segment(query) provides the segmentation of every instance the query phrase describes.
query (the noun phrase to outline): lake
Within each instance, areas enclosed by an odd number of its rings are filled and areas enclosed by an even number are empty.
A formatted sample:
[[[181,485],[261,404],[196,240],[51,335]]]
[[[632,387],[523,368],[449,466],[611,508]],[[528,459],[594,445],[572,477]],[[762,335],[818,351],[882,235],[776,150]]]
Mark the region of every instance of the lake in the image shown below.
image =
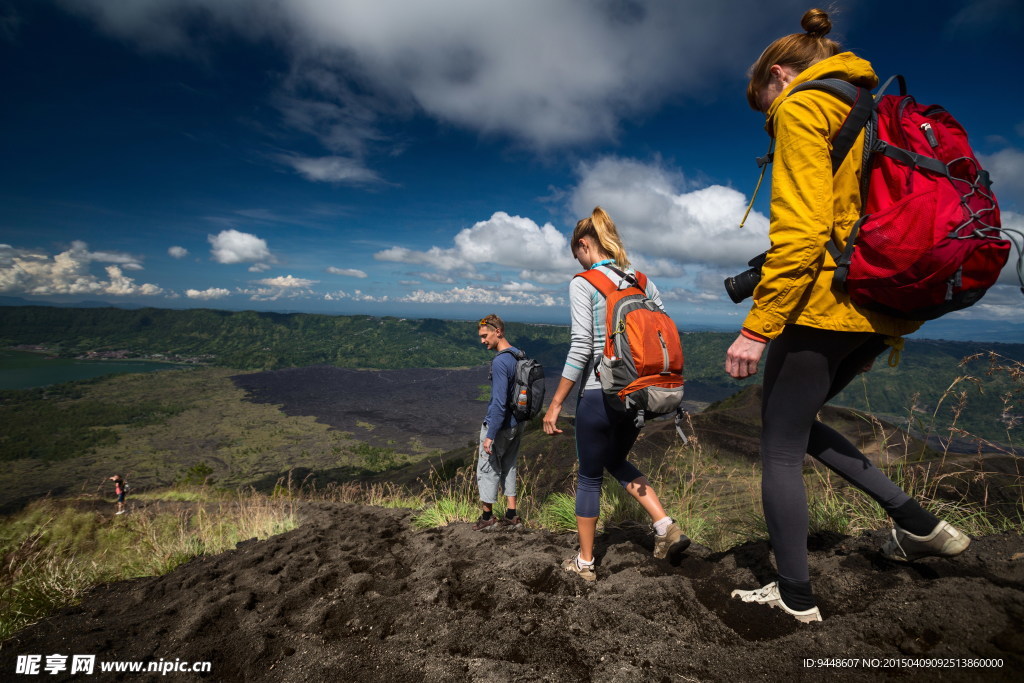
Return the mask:
[[[184,366],[167,363],[137,360],[83,360],[51,357],[38,353],[5,349],[0,349],[0,389],[25,389],[76,380],[88,379],[112,374],[149,372],[179,368]]]

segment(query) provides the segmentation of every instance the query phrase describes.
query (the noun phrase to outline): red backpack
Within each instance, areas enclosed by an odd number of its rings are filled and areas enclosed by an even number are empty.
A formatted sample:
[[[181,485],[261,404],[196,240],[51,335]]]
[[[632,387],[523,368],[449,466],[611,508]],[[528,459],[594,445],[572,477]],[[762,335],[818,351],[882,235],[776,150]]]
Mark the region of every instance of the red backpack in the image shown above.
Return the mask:
[[[908,320],[929,320],[976,303],[997,280],[1013,244],[1001,234],[1014,231],[1001,228],[999,211],[988,174],[978,163],[962,126],[939,105],[920,105],[907,93],[904,78],[898,75],[900,95],[882,95],[891,80],[874,96],[867,90],[838,79],[811,81],[792,90],[823,89],[851,104],[851,113],[833,140],[832,161],[834,173],[862,130],[866,127],[862,184],[863,214],[854,227],[842,253],[831,240],[825,245],[837,263],[833,286],[847,292],[854,304]],[[1021,256],[1016,267],[1024,285]]]
[[[605,393],[619,397],[628,411],[634,413],[637,426],[642,427],[646,418],[677,412],[677,429],[684,440],[679,424],[683,394],[683,352],[678,330],[670,317],[646,295],[647,277],[641,273],[629,274],[609,266],[610,270],[622,277],[622,284],[616,283],[606,274],[594,269],[577,274],[596,288],[606,298],[606,343],[595,370]]]

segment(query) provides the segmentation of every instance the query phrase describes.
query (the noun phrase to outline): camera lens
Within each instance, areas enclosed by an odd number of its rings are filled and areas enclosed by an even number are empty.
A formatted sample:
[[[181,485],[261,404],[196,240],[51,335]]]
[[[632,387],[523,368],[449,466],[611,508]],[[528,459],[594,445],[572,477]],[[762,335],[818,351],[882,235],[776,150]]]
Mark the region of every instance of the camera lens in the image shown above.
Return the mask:
[[[735,276],[726,278],[724,281],[725,288],[731,299],[735,303],[740,303],[745,299],[752,295],[756,286],[761,278],[761,271],[759,267],[749,269]]]

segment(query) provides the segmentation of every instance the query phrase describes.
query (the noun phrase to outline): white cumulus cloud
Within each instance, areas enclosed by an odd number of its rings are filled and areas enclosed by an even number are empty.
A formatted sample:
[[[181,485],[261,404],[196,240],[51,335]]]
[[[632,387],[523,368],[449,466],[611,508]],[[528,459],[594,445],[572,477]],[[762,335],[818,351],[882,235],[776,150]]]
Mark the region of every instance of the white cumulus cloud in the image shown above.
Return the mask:
[[[768,247],[768,219],[762,214],[753,211],[742,230],[738,227],[748,200],[744,194],[732,188],[716,185],[696,189],[688,188],[682,176],[655,163],[649,164],[630,159],[607,157],[579,167],[580,178],[571,196],[571,206],[576,215],[588,217],[595,206],[602,205],[615,223],[629,253],[665,272],[672,270],[672,264],[698,263],[731,266],[744,263],[751,257]]]
[[[1019,291],[1021,285],[1017,269],[1019,256],[1024,248],[1024,214],[1011,211],[1005,211],[1001,213],[1001,226],[1007,230],[1003,237],[1017,244],[1017,248],[1011,248],[1008,260],[1002,271],[998,283],[1006,285],[1012,285]],[[1022,302],[1018,300],[1018,305]]]
[[[230,290],[223,288],[211,288],[213,287],[204,290],[188,289],[185,292],[185,296],[191,299],[204,300],[218,299],[223,298],[231,294]]]
[[[185,248],[180,246],[171,246],[168,250],[168,254],[175,259],[179,259],[183,258],[188,255],[189,251]]]
[[[326,269],[327,272],[332,274],[363,279],[367,278],[368,276],[366,272],[358,269],[351,269],[339,268],[331,266]]]
[[[328,293],[323,296],[325,301],[353,301],[360,302],[381,303],[389,301],[389,296],[385,295],[377,296],[365,293],[361,290],[357,289],[350,293],[343,290]]]
[[[301,288],[308,288],[319,281],[300,278],[296,278],[291,275],[286,275],[273,278],[267,278],[255,281],[254,284],[259,284],[271,287],[277,287],[290,289]]]
[[[991,155],[979,155],[979,160],[984,168],[989,172],[992,180],[992,189],[996,196],[1003,206],[1013,206],[1020,210],[1024,210],[1024,151],[1014,148],[1006,148]]]
[[[252,263],[255,268],[265,269],[266,264],[276,262],[276,259],[269,249],[266,241],[254,235],[233,229],[222,231],[216,235],[208,235],[208,240],[212,246],[211,253],[214,261],[223,264]]]
[[[311,287],[319,281],[302,278],[297,278],[291,275],[273,277],[253,281],[251,283],[259,287],[239,289],[239,293],[249,296],[252,301],[276,301],[281,299],[304,298],[318,296]]]
[[[414,291],[398,300],[403,302],[433,304],[463,304],[516,305],[549,307],[566,305],[564,297],[559,297],[546,293],[532,293],[524,291],[503,291],[492,288],[472,286],[467,286],[438,291],[418,290]]]
[[[402,247],[395,247],[376,253],[373,258],[380,260],[431,266],[444,272],[459,271],[468,278],[474,274],[478,265],[488,264],[539,272],[560,272],[564,281],[564,273],[571,272],[576,266],[570,255],[567,238],[548,222],[542,226],[530,219],[497,211],[488,220],[478,222],[471,227],[463,229],[454,237],[452,246],[445,247],[435,246],[425,251],[417,251]]]
[[[33,295],[76,294],[99,294],[115,296],[143,295],[148,296],[163,294],[164,290],[157,285],[148,283],[138,284],[134,279],[124,275],[124,270],[142,270],[140,259],[131,255],[119,252],[92,252],[84,241],[73,241],[69,249],[52,256],[36,250],[20,249],[4,244],[0,245],[0,292],[16,292]],[[107,279],[90,271],[91,263],[110,263],[103,270]]]

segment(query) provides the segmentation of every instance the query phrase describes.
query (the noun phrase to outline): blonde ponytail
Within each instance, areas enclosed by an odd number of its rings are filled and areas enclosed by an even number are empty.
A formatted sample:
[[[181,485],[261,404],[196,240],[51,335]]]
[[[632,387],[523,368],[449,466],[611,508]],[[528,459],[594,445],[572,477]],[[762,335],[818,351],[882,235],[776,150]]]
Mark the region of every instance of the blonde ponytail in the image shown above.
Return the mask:
[[[594,208],[591,216],[580,220],[575,227],[571,243],[573,250],[581,237],[593,237],[597,242],[599,247],[615,261],[616,265],[622,268],[628,267],[630,263],[615,224],[607,213],[599,206]]]

